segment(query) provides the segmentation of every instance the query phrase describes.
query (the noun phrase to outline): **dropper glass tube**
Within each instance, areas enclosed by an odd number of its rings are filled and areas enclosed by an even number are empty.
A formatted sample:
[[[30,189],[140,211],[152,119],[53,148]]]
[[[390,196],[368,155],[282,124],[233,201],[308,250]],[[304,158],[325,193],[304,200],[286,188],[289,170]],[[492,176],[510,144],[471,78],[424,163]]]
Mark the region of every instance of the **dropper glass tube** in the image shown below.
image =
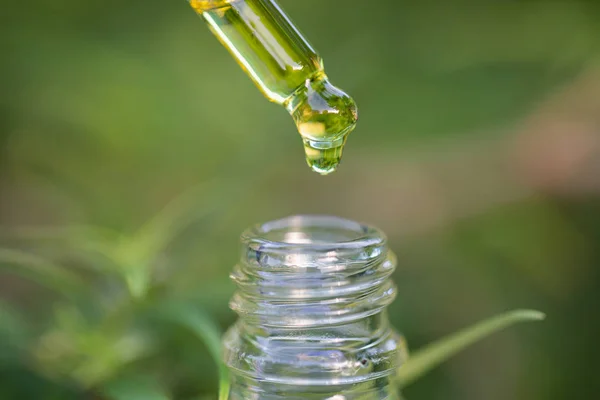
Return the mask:
[[[342,156],[343,147],[349,134],[355,127],[358,115],[356,106],[352,98],[329,82],[324,70],[322,59],[290,20],[275,0],[189,0],[191,5],[205,20],[214,34],[229,51],[252,80],[269,100],[285,107],[292,117],[303,140],[307,162],[314,171],[323,174],[329,174],[337,168]]]

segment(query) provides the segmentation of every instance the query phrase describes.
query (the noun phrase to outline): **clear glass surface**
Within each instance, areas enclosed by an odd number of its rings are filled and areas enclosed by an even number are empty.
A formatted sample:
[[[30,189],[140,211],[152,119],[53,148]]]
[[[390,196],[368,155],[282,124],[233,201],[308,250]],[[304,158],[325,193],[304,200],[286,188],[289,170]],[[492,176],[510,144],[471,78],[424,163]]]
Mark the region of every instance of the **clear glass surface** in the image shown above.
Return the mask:
[[[256,226],[242,234],[242,255],[231,276],[239,288],[229,304],[241,317],[224,337],[224,358],[232,373],[232,388],[229,399],[325,399],[334,400],[399,399],[394,382],[395,373],[406,355],[403,339],[389,325],[385,307],[395,299],[396,289],[390,278],[396,264],[395,255],[388,250],[385,235],[377,229],[344,219],[322,216],[296,216]]]

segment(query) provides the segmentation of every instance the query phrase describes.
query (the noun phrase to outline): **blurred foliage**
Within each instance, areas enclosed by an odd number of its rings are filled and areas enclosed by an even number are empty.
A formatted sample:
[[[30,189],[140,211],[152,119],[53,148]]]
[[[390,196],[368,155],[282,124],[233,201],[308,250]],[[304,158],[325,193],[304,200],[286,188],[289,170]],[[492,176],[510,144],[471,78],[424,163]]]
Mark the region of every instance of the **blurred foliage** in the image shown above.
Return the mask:
[[[52,236],[59,241],[51,246],[59,249],[63,240],[77,245],[73,248],[67,245],[66,250],[77,252],[99,251],[108,262],[108,266],[83,263],[79,266],[98,276],[88,276],[87,282],[80,276],[83,272],[56,265],[42,257],[32,256],[24,252],[9,250],[0,251],[0,265],[12,266],[10,271],[52,289],[66,300],[56,299],[53,315],[39,328],[30,322],[21,321],[17,314],[7,306],[0,308],[0,335],[5,341],[5,363],[19,365],[20,359],[27,359],[31,369],[56,382],[69,382],[80,392],[115,400],[165,400],[170,398],[159,377],[135,374],[151,353],[168,350],[164,346],[166,340],[154,330],[156,322],[169,325],[168,330],[184,327],[193,332],[206,347],[219,370],[219,399],[226,400],[229,388],[228,372],[221,359],[221,334],[213,319],[200,309],[198,302],[182,299],[156,278],[156,272],[153,267],[160,252],[167,244],[179,217],[185,216],[186,223],[194,223],[198,203],[183,201],[189,194],[175,200],[133,237],[121,238],[114,243],[109,240],[98,241],[93,235],[74,238],[57,234]],[[488,335],[520,321],[544,319],[542,313],[530,311],[517,311],[503,316],[499,316],[431,346],[416,354],[400,370],[400,380],[404,387],[454,354]],[[28,236],[21,232],[21,241],[51,233],[46,230],[30,230]],[[80,229],[66,229],[70,233],[83,233]]]
[[[403,388],[411,384],[428,372],[434,367],[448,359],[459,352],[479,341],[496,332],[506,328],[518,322],[531,321],[540,321],[545,319],[545,314],[534,310],[517,310],[494,317],[490,318],[471,327],[462,330],[448,337],[431,344],[412,355],[402,367],[398,369],[398,385]]]
[[[598,320],[600,212],[597,191],[581,193],[573,180],[561,193],[534,185],[513,152],[525,152],[516,137],[528,135],[536,115],[549,115],[549,127],[567,117],[583,123],[598,114],[598,92],[580,93],[594,86],[600,47],[600,7],[595,1],[515,0],[497,2],[428,0],[424,1],[280,0],[324,57],[329,77],[358,101],[361,117],[339,172],[325,179],[311,173],[304,164],[300,140],[287,113],[264,100],[184,1],[109,1],[100,2],[34,0],[5,4],[0,33],[0,250],[0,399],[61,399],[124,395],[129,399],[162,390],[180,400],[216,394],[218,378],[209,342],[235,318],[226,306],[233,289],[226,276],[237,259],[238,233],[252,223],[298,213],[329,213],[374,223],[387,232],[401,262],[395,277],[401,295],[391,309],[391,318],[417,348],[484,316],[525,305],[549,312],[544,328],[507,332],[474,348],[406,390],[408,399],[538,399],[589,398],[596,390]],[[573,84],[586,102],[569,116],[570,97],[562,93]],[[559,112],[544,112],[548,99],[565,105]],[[562,157],[549,157],[545,164],[562,165]],[[592,158],[584,164],[597,176]]]

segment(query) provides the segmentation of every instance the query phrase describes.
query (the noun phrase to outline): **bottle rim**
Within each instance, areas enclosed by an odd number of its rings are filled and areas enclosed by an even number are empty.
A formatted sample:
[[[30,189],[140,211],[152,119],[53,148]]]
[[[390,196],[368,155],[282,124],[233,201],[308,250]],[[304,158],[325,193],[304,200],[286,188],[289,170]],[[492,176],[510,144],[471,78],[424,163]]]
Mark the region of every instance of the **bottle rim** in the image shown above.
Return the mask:
[[[303,252],[327,251],[332,249],[349,251],[362,249],[373,246],[384,246],[387,241],[385,234],[377,228],[369,225],[338,217],[326,215],[298,215],[280,219],[262,224],[255,225],[246,230],[241,237],[242,242],[250,247],[258,247],[263,251],[288,251],[293,250]]]

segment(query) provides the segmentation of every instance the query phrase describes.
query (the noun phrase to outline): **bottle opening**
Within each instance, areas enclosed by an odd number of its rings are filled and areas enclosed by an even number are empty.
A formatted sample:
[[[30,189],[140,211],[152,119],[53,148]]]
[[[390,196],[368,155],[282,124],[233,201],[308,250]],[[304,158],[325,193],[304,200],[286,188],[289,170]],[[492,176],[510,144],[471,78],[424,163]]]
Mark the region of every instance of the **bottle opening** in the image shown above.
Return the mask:
[[[389,277],[395,269],[396,261],[394,254],[388,250],[384,234],[375,228],[342,218],[326,216],[294,216],[258,225],[248,230],[242,236],[244,247],[240,261],[231,275],[239,289],[231,304],[235,311],[250,318],[258,318],[268,325],[312,326],[343,323],[377,313],[395,298],[395,289]],[[287,315],[281,315],[280,302],[286,302]]]
[[[263,250],[282,248],[288,248],[305,249],[311,251],[326,249],[336,249],[343,250],[360,249],[378,244],[385,245],[386,239],[384,234],[376,228],[346,219],[330,216],[305,215],[288,217],[253,227],[246,231],[242,236],[242,241],[249,244],[261,245]]]
[[[396,399],[391,381],[396,369],[403,359],[402,340],[389,325],[385,308],[395,299],[396,289],[390,278],[396,266],[395,256],[387,247],[385,235],[376,228],[338,217],[305,215],[290,217],[254,226],[242,234],[243,248],[241,259],[231,275],[238,288],[229,305],[241,318],[229,331],[224,340],[225,362],[233,373],[233,386],[238,399],[259,398],[255,394],[277,393],[283,395],[272,399],[289,399],[304,398],[327,399],[342,396],[346,399]]]

